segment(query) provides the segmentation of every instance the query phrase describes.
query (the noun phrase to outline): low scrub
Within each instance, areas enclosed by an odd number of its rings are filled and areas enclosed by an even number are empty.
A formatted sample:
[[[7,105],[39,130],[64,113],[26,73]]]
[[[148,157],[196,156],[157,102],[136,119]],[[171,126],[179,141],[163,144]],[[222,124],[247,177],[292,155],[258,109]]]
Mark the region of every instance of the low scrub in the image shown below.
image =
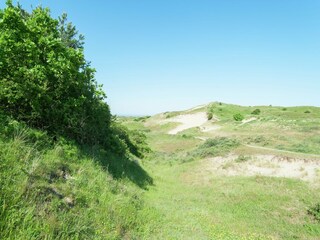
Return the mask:
[[[258,115],[262,112],[261,111],[260,109],[256,109],[250,114],[254,115]]]
[[[314,206],[308,209],[308,214],[314,217],[315,219],[316,220],[320,222],[320,203],[319,203]]]
[[[201,145],[195,150],[189,154],[193,157],[201,157],[199,158],[212,157],[226,154],[229,152],[233,149],[239,146],[240,144],[238,140],[224,137],[218,137],[216,138],[208,139]]]
[[[245,118],[244,117],[242,114],[238,113],[236,114],[234,114],[233,117],[235,121],[241,121]]]
[[[208,120],[212,120],[213,116],[213,113],[212,112],[208,112],[207,114],[207,118]]]
[[[250,156],[240,155],[235,159],[235,162],[239,163],[248,161],[252,158]]]

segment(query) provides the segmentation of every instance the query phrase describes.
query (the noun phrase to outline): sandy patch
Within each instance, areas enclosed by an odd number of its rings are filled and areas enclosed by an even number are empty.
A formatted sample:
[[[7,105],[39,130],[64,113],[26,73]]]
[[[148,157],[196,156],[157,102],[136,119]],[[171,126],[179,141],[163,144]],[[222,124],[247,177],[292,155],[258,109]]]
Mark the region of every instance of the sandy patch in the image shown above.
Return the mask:
[[[207,121],[207,114],[204,112],[197,112],[199,113],[189,114],[185,114],[174,117],[167,119],[164,120],[160,123],[162,124],[170,122],[176,122],[181,124],[168,132],[168,134],[174,135],[189,128],[198,127],[206,123]]]
[[[201,126],[200,129],[202,132],[208,132],[215,131],[221,128],[221,126],[217,125],[211,125],[209,126]]]
[[[205,137],[197,136],[195,138],[200,140],[205,141],[208,139],[209,139],[209,137]]]
[[[251,122],[257,120],[257,118],[256,117],[252,117],[252,118],[242,120],[241,126],[242,125],[243,125]]]
[[[221,128],[221,126],[217,125],[212,125],[213,120],[214,121],[218,121],[217,117],[212,119],[211,121],[207,120],[207,113],[205,112],[197,112],[199,113],[188,114],[184,114],[160,121],[159,124],[165,124],[170,122],[179,123],[180,125],[173,129],[168,132],[168,134],[174,135],[182,131],[186,130],[190,128],[199,127],[200,131],[203,132],[209,132],[217,130]]]
[[[269,155],[257,155],[241,157],[234,155],[230,155],[226,157],[217,157],[204,160],[196,171],[198,175],[209,176],[213,174],[227,176],[254,176],[261,175],[259,176],[280,177],[300,179],[306,181],[313,181],[319,178],[320,164],[320,160],[310,160],[294,158]]]

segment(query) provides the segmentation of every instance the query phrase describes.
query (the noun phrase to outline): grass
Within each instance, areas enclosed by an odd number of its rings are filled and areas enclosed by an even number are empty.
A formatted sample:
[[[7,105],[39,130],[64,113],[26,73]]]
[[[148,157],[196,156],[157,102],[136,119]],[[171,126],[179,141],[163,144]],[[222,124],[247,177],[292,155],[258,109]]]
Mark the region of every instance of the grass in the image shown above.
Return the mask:
[[[113,155],[98,148],[90,149],[77,145],[70,141],[60,139],[55,143],[43,132],[27,128],[16,122],[10,120],[8,124],[2,122],[0,134],[0,197],[0,239],[121,239],[125,238],[130,239],[140,238],[148,229],[144,221],[150,217],[154,218],[155,213],[146,207],[142,196],[146,188],[152,184],[152,178],[138,165],[128,159]]]
[[[159,166],[149,167],[155,178],[155,185],[146,194],[146,200],[163,215],[164,220],[157,223],[159,231],[153,234],[153,239],[271,239],[316,239],[320,233],[320,225],[314,222],[309,216],[306,209],[314,204],[320,196],[318,191],[313,189],[306,183],[300,181],[287,179],[262,177],[225,177],[213,176],[207,184],[200,179],[195,178],[194,170],[198,164],[196,161],[187,163],[168,166]]]
[[[222,127],[217,131],[202,133],[198,128],[188,129],[176,135],[167,135],[168,131],[175,127],[178,123],[158,124],[163,120],[186,112],[168,113],[151,117],[121,118],[117,120],[130,129],[145,132],[151,151],[145,159],[136,159],[131,156],[121,157],[117,156],[97,147],[80,146],[70,141],[63,139],[52,140],[46,133],[27,128],[19,123],[5,120],[0,114],[2,124],[0,128],[0,239],[7,239],[319,239],[320,233],[319,212],[320,186],[319,177],[312,183],[286,178],[255,176],[251,177],[239,176],[223,176],[208,171],[203,163],[213,161],[212,157],[233,154],[240,156],[231,164],[240,164],[251,159],[255,154],[275,154],[306,159],[319,159],[316,155],[312,156],[304,153],[319,153],[319,109],[310,107],[293,108],[271,107],[245,107],[215,103],[212,113],[220,120],[216,124]],[[260,109],[260,114],[255,116],[257,120],[244,124],[233,119],[234,113],[241,113],[247,120],[255,109]],[[277,152],[276,149],[289,150],[293,152]],[[260,149],[245,144],[267,147]],[[195,137],[207,137],[206,142]],[[197,112],[205,110],[199,108],[190,112]],[[310,113],[303,113],[308,109]]]
[[[153,152],[146,161],[146,169],[154,177],[154,184],[145,194],[145,199],[149,206],[160,214],[161,219],[148,223],[151,229],[157,229],[151,233],[145,235],[145,239],[318,239],[320,235],[320,225],[315,218],[320,197],[320,186],[319,182],[310,183],[294,179],[258,176],[251,177],[239,176],[222,176],[218,174],[208,173],[206,169],[201,167],[203,158],[225,155],[231,153],[239,155],[234,164],[240,164],[251,159],[255,154],[274,154],[309,159],[319,159],[314,156],[303,154],[308,153],[319,154],[320,145],[318,137],[319,132],[320,112],[319,108],[305,107],[288,107],[284,111],[282,107],[267,107],[263,106],[251,107],[215,103],[207,108],[220,120],[216,124],[222,127],[217,131],[203,133],[197,128],[188,129],[174,136],[165,134],[177,125],[158,126],[158,122],[163,120],[166,116],[158,115],[147,120],[139,127],[147,133],[147,138]],[[241,113],[246,119],[257,117],[254,121],[244,124],[235,121],[232,116],[237,113]],[[268,147],[264,149],[246,147],[245,144]],[[195,137],[205,137],[210,139],[204,142]],[[258,115],[252,114],[256,109],[261,110]],[[276,149],[288,150],[293,152],[280,152]],[[195,110],[196,112],[208,110],[204,108]],[[175,112],[173,116],[188,112]],[[310,114],[303,113],[310,108]],[[129,128],[131,123],[127,122]]]

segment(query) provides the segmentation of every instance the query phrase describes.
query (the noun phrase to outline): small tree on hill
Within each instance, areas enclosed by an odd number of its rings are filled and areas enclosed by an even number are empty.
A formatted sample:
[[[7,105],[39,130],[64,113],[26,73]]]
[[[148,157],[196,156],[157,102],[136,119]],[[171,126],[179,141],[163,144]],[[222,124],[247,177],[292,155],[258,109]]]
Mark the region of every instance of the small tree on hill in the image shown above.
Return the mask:
[[[255,115],[259,115],[261,112],[261,110],[259,109],[255,109],[251,114]]]
[[[242,114],[238,113],[236,114],[234,114],[233,117],[235,121],[241,121],[245,118],[244,117]]]

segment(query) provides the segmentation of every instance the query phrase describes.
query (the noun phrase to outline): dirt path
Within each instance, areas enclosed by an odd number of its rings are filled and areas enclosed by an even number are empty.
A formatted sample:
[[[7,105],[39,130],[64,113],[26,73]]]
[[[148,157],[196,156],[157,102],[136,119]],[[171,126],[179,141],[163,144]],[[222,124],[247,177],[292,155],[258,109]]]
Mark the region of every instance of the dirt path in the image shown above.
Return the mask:
[[[290,151],[286,150],[282,150],[278,149],[265,147],[253,145],[243,144],[245,146],[251,148],[266,150],[268,150],[278,152],[287,153],[296,154],[300,154],[305,156],[316,157],[320,158],[320,155],[314,154],[305,153]]]

